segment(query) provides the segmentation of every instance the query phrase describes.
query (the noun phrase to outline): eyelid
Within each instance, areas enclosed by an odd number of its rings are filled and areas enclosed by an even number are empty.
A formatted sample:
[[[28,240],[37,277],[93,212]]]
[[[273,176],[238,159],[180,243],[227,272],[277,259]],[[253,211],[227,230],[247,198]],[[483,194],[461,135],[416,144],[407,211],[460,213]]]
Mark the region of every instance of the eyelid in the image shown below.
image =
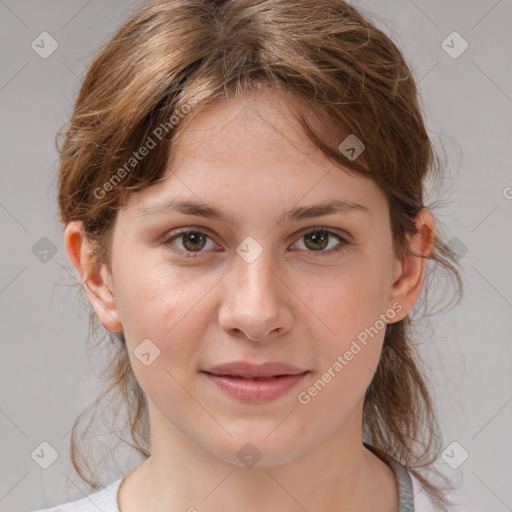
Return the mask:
[[[352,235],[345,230],[339,228],[331,227],[324,225],[317,225],[315,226],[309,226],[301,229],[292,236],[295,237],[299,237],[310,232],[323,231],[332,232],[346,239],[347,241],[354,242]],[[174,236],[191,231],[199,231],[209,235],[213,239],[216,237],[208,227],[191,225],[186,227],[176,228],[169,231],[161,238],[167,240]]]
[[[294,236],[302,236],[310,232],[324,231],[335,234],[346,240],[348,242],[354,242],[354,240],[350,233],[342,229],[338,228],[329,227],[324,225],[320,225],[318,226],[314,226],[308,227],[298,231]]]
[[[185,227],[173,229],[169,231],[162,237],[161,242],[164,246],[172,246],[172,242],[179,237],[184,234],[191,232],[198,232],[204,234],[218,246],[221,246],[215,241],[214,237],[209,229],[201,226],[187,226]],[[195,253],[190,251],[184,251],[176,247],[172,247],[171,250],[178,253],[187,255],[187,257],[197,257],[201,255],[204,251],[198,251]]]
[[[340,241],[337,246],[326,251],[307,251],[308,253],[328,256],[341,252],[350,245],[356,245],[353,237],[345,230],[338,228],[333,228],[323,225],[319,226],[309,226],[300,230],[293,235],[295,243],[308,233],[315,232],[325,232],[336,237]],[[176,228],[167,232],[162,238],[161,244],[171,246],[173,241],[181,235],[191,232],[199,232],[208,236],[216,245],[221,246],[217,242],[209,229],[201,226],[190,226]],[[171,250],[180,254],[185,254],[187,258],[192,258],[203,257],[200,255],[208,251],[186,251],[172,246]]]
[[[352,246],[356,244],[352,236],[344,230],[337,228],[332,228],[325,226],[312,226],[304,229],[295,234],[297,242],[306,235],[310,233],[323,232],[335,237],[339,242],[335,247],[328,250],[316,251],[306,251],[306,254],[310,255],[311,254],[321,258],[324,257],[328,257],[342,254]]]

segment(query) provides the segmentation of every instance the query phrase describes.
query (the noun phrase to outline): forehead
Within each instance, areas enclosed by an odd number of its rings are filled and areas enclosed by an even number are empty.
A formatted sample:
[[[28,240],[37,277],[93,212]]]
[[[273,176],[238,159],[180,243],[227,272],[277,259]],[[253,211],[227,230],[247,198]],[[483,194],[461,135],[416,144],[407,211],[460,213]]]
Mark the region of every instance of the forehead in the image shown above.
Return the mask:
[[[187,156],[200,157],[201,155],[216,156],[220,157],[224,154],[229,154],[241,144],[246,148],[250,146],[263,145],[269,150],[279,145],[289,158],[294,153],[300,158],[304,158],[304,153],[318,153],[317,149],[305,134],[295,118],[292,97],[275,90],[253,91],[243,96],[216,100],[205,107],[196,115],[192,115],[190,121],[185,118],[184,124],[178,127],[177,134],[170,157],[173,158],[178,153],[180,157]],[[179,150],[186,148],[186,152]],[[295,146],[295,152],[291,150]]]
[[[265,208],[289,209],[303,205],[329,201],[343,201],[347,203],[379,206],[378,200],[382,201],[382,193],[374,182],[336,164],[317,148],[305,134],[293,115],[288,98],[274,91],[265,91],[238,98],[224,99],[211,104],[183,125],[171,148],[163,181],[130,198],[127,206],[135,208],[137,217],[146,217],[146,213],[157,210],[165,204],[187,201],[191,203],[206,203],[218,210],[214,205],[221,206],[228,211],[236,205],[248,212],[253,204],[260,213]],[[346,214],[351,209],[344,207]]]

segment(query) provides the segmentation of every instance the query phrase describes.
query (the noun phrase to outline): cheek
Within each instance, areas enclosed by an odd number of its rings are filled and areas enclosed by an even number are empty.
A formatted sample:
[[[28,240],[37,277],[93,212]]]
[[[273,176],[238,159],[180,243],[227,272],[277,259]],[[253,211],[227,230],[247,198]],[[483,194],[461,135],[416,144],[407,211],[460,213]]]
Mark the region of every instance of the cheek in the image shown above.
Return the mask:
[[[342,393],[363,392],[370,382],[377,367],[384,339],[387,324],[384,320],[387,309],[387,293],[383,277],[379,270],[369,271],[363,261],[360,267],[352,267],[337,279],[331,279],[330,284],[306,295],[308,307],[315,313],[314,320],[318,325],[316,345],[321,356],[321,367],[326,373],[329,369],[331,374],[324,374],[330,388]],[[337,358],[341,355],[341,361]]]
[[[340,292],[337,296],[339,301],[325,302],[324,320],[334,332],[315,339],[319,357],[318,370],[301,390],[305,393],[299,401],[303,404],[310,399],[316,414],[329,414],[341,421],[342,417],[362,399],[376,371],[382,349],[387,323],[380,318],[378,308],[370,309],[364,292],[358,287],[345,295]]]
[[[171,401],[175,409],[181,413],[190,405],[190,398],[184,389],[191,389],[191,380],[199,365],[200,343],[204,337],[205,325],[212,321],[205,310],[208,305],[208,301],[201,301],[198,305],[198,295],[192,290],[180,286],[173,289],[168,287],[158,288],[152,287],[149,294],[137,293],[127,312],[131,329],[127,340],[132,368],[141,387],[152,401],[165,409]],[[154,360],[147,366],[141,355],[150,352],[149,358]]]
[[[185,324],[191,325],[190,317],[197,316],[196,309],[201,307],[200,300],[208,283],[203,279],[195,279],[193,274],[172,266],[167,262],[161,262],[161,255],[159,260],[153,263],[140,264],[135,268],[125,268],[124,280],[120,288],[120,299],[118,303],[121,318],[128,331],[144,337],[153,337],[163,343]]]
[[[151,387],[155,379],[165,382],[172,380],[171,376],[164,371],[167,370],[178,378],[176,372],[180,372],[194,364],[194,352],[197,348],[197,342],[201,339],[205,321],[210,321],[204,309],[209,302],[199,300],[204,294],[204,287],[199,285],[198,281],[180,274],[175,270],[161,265],[152,269],[145,267],[149,271],[142,272],[141,266],[123,275],[128,276],[118,289],[118,305],[123,326],[130,358],[135,375],[143,388],[147,385]],[[141,357],[149,352],[150,356]],[[146,366],[148,360],[152,362]]]
[[[379,283],[377,278],[369,272],[351,272],[349,274],[324,282],[322,287],[318,288],[314,293],[310,292],[303,294],[306,298],[305,302],[321,324],[322,331],[330,337],[339,346],[356,337],[367,328],[371,328],[379,319],[381,314],[386,314],[388,293],[384,283]],[[382,328],[381,321],[377,327]]]

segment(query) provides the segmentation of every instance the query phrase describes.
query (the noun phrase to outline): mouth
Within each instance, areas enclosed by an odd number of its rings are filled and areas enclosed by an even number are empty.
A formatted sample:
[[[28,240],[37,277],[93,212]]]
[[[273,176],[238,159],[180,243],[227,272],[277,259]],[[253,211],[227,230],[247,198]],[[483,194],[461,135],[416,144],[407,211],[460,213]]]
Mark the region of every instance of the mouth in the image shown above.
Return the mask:
[[[240,379],[250,381],[269,381],[277,378],[288,377],[291,375],[277,375],[266,377],[245,377],[238,375],[233,375],[225,374],[227,375],[219,374],[215,374],[207,372],[204,373],[208,373],[211,375],[215,375],[221,377],[226,377],[234,379]]]
[[[203,373],[216,377],[220,377],[229,378],[234,380],[253,381],[260,381],[265,382],[272,381],[276,379],[291,377],[303,374],[292,374],[274,375],[266,377],[246,377],[239,375],[221,374],[217,374],[204,371]],[[309,372],[303,372],[304,374]]]
[[[288,365],[286,369],[281,368],[280,372],[286,371],[291,373],[273,373],[266,375],[260,375],[263,373],[275,372],[276,363],[269,363],[271,364],[256,366],[252,365],[238,366],[238,370],[232,367],[228,370],[216,368],[215,370],[201,371],[201,373],[207,377],[210,382],[214,383],[217,390],[222,391],[229,396],[243,402],[252,403],[262,403],[267,401],[274,400],[288,393],[292,389],[311,372],[308,370],[300,370],[299,368]]]
[[[283,377],[302,374],[308,370],[287,363],[275,362],[268,362],[260,364],[254,364],[244,361],[233,361],[235,362],[225,363],[202,371],[215,375],[229,377],[235,377],[247,379],[259,379]]]

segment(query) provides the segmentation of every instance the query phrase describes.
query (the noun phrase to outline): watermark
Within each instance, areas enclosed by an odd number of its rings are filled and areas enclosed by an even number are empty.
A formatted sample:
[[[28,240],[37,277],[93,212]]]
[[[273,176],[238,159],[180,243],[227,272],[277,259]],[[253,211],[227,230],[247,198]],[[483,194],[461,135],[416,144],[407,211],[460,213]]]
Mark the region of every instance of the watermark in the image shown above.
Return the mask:
[[[161,352],[159,348],[151,339],[147,338],[142,341],[133,351],[133,353],[142,364],[146,366],[149,366],[160,356]]]
[[[102,187],[98,187],[94,189],[93,194],[96,199],[103,199],[108,191],[109,192],[118,184],[141,162],[158,143],[154,140],[162,141],[164,134],[168,134],[170,130],[176,127],[179,123],[181,119],[191,111],[191,108],[197,105],[197,100],[191,99],[189,103],[184,104],[181,109],[171,116],[169,120],[155,128],[147,138],[144,144],[136,151],[132,155],[123,166],[118,168],[117,170]]]
[[[32,248],[32,252],[42,263],[46,263],[51,260],[58,250],[57,246],[47,237],[42,237]]]
[[[465,52],[469,45],[467,41],[463,38],[461,34],[456,31],[453,31],[442,41],[441,46],[444,51],[453,59],[457,59]]]
[[[448,242],[447,244],[452,252],[453,252],[456,259],[459,260],[468,252],[468,247],[457,237],[452,237]]]
[[[237,453],[237,457],[247,468],[251,468],[260,460],[262,456],[262,452],[258,448],[258,447],[251,442],[247,442]]]
[[[376,320],[372,326],[366,328],[357,335],[356,339],[352,341],[350,348],[343,353],[343,355],[338,355],[336,360],[322,375],[316,382],[305,391],[301,391],[297,396],[298,400],[302,405],[306,405],[325,388],[328,383],[332,381],[355,356],[360,353],[363,348],[368,345],[368,335],[373,339],[379,332],[387,326],[387,322],[395,317],[403,308],[401,302],[395,302],[390,309],[387,310],[385,314],[381,313],[378,320]]]
[[[469,456],[469,454],[462,445],[461,445],[456,441],[452,441],[443,451],[441,456],[444,461],[453,469],[457,469],[466,461]]]
[[[43,469],[47,469],[58,459],[59,455],[56,449],[47,441],[43,441],[32,451],[31,456],[34,461]]]
[[[37,36],[32,42],[31,45],[32,49],[43,59],[47,59],[57,50],[59,46],[57,41],[48,32],[44,31]]]
[[[365,151],[366,147],[364,143],[354,134],[350,134],[339,144],[338,148],[349,160],[354,161]]]

